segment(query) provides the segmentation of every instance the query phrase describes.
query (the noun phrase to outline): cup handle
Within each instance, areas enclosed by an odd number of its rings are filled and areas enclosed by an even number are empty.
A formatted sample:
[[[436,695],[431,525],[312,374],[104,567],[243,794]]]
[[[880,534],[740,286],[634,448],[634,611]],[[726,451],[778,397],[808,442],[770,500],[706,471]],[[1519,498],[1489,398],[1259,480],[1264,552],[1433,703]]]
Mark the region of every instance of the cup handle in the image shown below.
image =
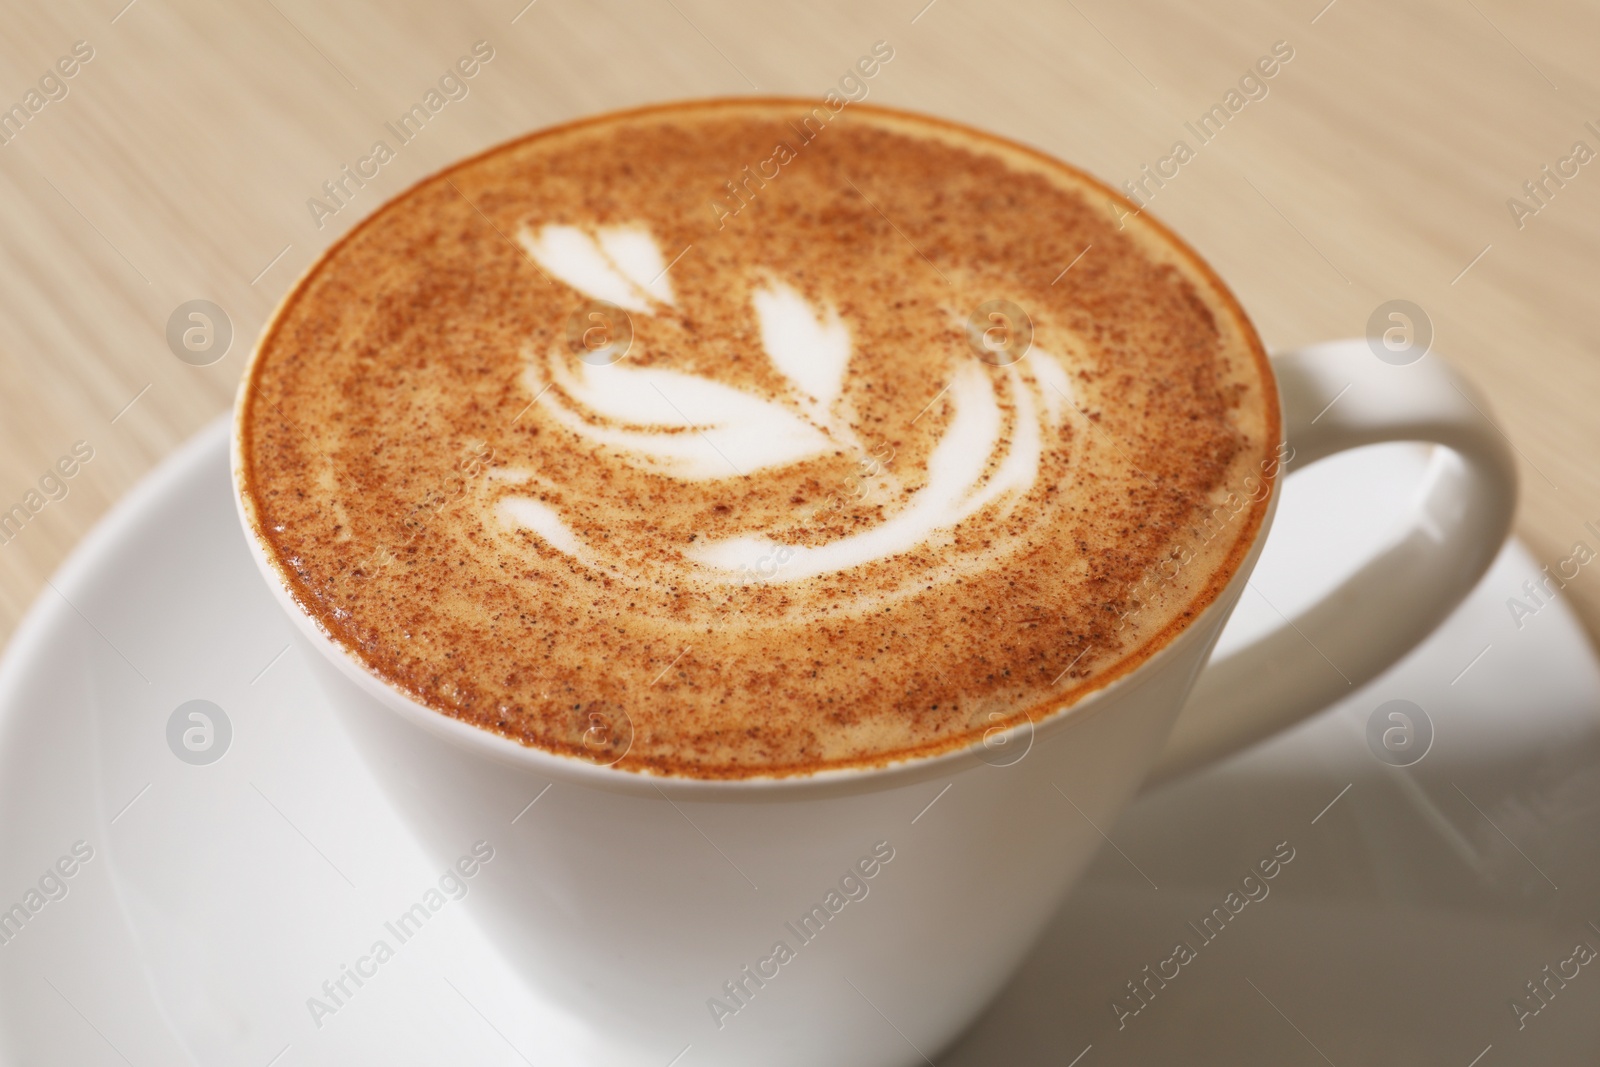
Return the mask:
[[[1486,414],[1486,405],[1467,382],[1436,357],[1396,366],[1376,358],[1363,339],[1317,345],[1272,357],[1282,403],[1289,469],[1298,469],[1338,452],[1375,443],[1412,441],[1438,444],[1421,499],[1411,520],[1379,553],[1312,607],[1244,648],[1206,664],[1146,782],[1148,789],[1234,752],[1328,706],[1391,666],[1433,631],[1478,583],[1510,531],[1517,494],[1516,466],[1508,443]]]

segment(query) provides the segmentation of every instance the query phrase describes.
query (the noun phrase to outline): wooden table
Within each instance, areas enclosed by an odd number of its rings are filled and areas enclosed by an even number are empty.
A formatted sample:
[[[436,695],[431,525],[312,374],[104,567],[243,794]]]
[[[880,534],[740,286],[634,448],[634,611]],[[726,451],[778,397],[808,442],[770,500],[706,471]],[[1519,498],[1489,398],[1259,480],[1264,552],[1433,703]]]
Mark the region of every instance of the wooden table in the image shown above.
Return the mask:
[[[1429,0],[1397,6],[1370,0],[981,4],[971,0],[825,0],[758,6],[698,0],[581,4],[574,0],[332,3],[309,0],[8,0],[0,14],[0,107],[39,105],[0,132],[0,324],[0,511],[24,500],[76,445],[93,452],[23,529],[0,549],[0,635],[9,634],[52,570],[113,501],[174,447],[229,406],[247,350],[279,296],[321,249],[384,198],[453,159],[524,131],[596,111],[673,98],[765,92],[820,97],[881,39],[895,57],[870,84],[870,99],[984,126],[1079,163],[1120,187],[1185,141],[1195,153],[1153,196],[1150,207],[1196,245],[1234,286],[1272,348],[1361,333],[1378,305],[1402,297],[1424,308],[1443,352],[1492,398],[1492,418],[1524,458],[1521,531],[1543,563],[1564,559],[1600,513],[1599,306],[1593,295],[1600,240],[1600,164],[1572,160],[1574,141],[1600,152],[1600,99],[1593,60],[1600,8],[1566,1],[1529,10],[1507,0]],[[347,206],[318,225],[306,203],[481,40],[494,58]],[[195,298],[216,302],[233,323],[232,350],[209,367],[175,359],[165,336],[173,310]],[[1205,143],[1189,130],[1281,41],[1293,52],[1269,80],[1247,83],[1243,106]],[[1592,626],[1600,620],[1600,578],[1585,571],[1566,591]],[[1542,179],[1541,206],[1522,187]],[[1541,167],[1567,170],[1559,186]]]

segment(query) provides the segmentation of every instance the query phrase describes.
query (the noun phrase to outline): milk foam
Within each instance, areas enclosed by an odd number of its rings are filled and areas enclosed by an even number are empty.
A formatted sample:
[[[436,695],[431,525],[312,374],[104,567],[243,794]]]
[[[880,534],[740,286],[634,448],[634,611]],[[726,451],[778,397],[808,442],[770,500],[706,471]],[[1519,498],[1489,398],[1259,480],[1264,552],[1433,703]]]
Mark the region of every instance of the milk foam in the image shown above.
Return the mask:
[[[761,338],[767,356],[800,390],[805,411],[812,419],[825,425],[832,423],[830,408],[839,397],[851,352],[851,336],[833,308],[827,308],[820,319],[805,298],[785,284],[777,283],[754,293],[753,303],[761,326]]]
[[[633,367],[626,362],[596,366],[571,359],[559,351],[530,366],[523,379],[543,409],[560,424],[592,442],[606,446],[625,463],[654,467],[684,480],[705,481],[747,475],[768,467],[786,466],[828,450],[832,445],[826,434],[800,414],[783,405],[704,378],[661,369]],[[547,380],[559,385],[562,394],[544,388]]]
[[[909,504],[878,527],[819,546],[787,545],[767,538],[748,536],[708,543],[687,553],[690,558],[736,577],[759,569],[764,560],[784,560],[767,580],[792,581],[838,571],[913,551],[1006,494],[1026,492],[1036,480],[1041,457],[1040,431],[1029,387],[1014,369],[1008,369],[1009,384],[1016,399],[1015,433],[1008,449],[1002,441],[1003,420],[993,388],[984,372],[974,366],[962,367],[948,392],[954,405],[955,416],[930,457],[927,484],[911,497]],[[994,455],[1002,450],[1005,456],[991,475],[984,477]]]
[[[518,235],[523,248],[545,269],[581,291],[634,312],[649,312],[652,300],[671,306],[672,294],[659,248],[648,232],[632,227],[606,227],[591,234],[571,225],[545,225],[536,234],[525,227]]]
[[[622,362],[598,365],[574,359],[557,345],[543,355],[529,350],[524,384],[536,401],[557,423],[621,461],[689,482],[713,482],[797,464],[832,451],[863,452],[844,412],[841,396],[853,353],[851,335],[834,307],[816,308],[791,286],[773,276],[751,296],[765,358],[789,381],[791,395],[770,399],[699,376]],[[1042,465],[1042,426],[1058,427],[1070,402],[1070,380],[1057,358],[1037,349],[996,375],[974,360],[961,364],[945,392],[953,417],[929,457],[925,484],[878,526],[820,545],[787,544],[759,532],[694,544],[683,557],[722,581],[738,581],[765,560],[785,560],[768,580],[786,582],[837,572],[916,550],[991,504],[1003,505],[1033,488]],[[659,246],[639,227],[609,227],[590,234],[570,225],[546,225],[536,232],[525,228],[519,240],[545,269],[588,295],[645,315],[673,302]],[[530,497],[505,497],[500,504],[501,519],[523,526],[563,553],[585,562],[596,558],[553,508]],[[1002,384],[1011,406],[1009,425],[1002,409]]]

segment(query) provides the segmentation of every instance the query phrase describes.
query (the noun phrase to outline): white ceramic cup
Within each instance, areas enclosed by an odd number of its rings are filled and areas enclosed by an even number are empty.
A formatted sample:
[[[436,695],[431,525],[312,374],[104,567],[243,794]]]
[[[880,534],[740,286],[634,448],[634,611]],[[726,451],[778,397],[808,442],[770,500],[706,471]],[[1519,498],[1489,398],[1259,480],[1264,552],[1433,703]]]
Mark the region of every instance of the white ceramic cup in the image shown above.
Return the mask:
[[[1390,366],[1358,339],[1299,350],[1273,359],[1294,469],[1345,449],[1394,440],[1439,444],[1416,510],[1389,545],[1313,608],[1231,656],[1206,662],[1268,536],[1271,514],[1223,594],[1134,672],[1039,721],[961,751],[875,769],[831,771],[797,779],[710,781],[647,777],[528,748],[420,706],[370,673],[295,605],[240,502],[249,542],[268,582],[314,648],[331,696],[363,754],[426,848],[446,864],[486,840],[495,856],[476,876],[466,905],[536,994],[590,1028],[606,1062],[697,1065],[848,1064],[869,1067],[922,1063],[961,1033],[1009,978],[1121,809],[1141,787],[1229,753],[1326,705],[1392,664],[1431,631],[1479,580],[1508,532],[1517,492],[1513,457],[1471,388],[1435,357]]]

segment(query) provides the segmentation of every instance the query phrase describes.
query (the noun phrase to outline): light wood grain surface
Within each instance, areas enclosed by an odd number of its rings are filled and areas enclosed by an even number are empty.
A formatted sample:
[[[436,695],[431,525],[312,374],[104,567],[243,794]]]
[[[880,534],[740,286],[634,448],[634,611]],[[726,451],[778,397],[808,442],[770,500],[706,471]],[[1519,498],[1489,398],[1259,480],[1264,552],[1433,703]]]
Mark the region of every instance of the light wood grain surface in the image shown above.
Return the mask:
[[[821,97],[879,39],[896,54],[870,85],[870,100],[962,120],[1038,146],[1120,185],[1185,141],[1196,151],[1150,207],[1196,246],[1235,288],[1272,349],[1363,333],[1375,307],[1397,297],[1420,304],[1435,327],[1434,352],[1462,367],[1492,400],[1492,418],[1524,458],[1520,530],[1542,562],[1562,560],[1600,512],[1596,267],[1600,260],[1600,160],[1545,188],[1541,210],[1517,220],[1506,202],[1571,154],[1577,140],[1600,152],[1600,78],[1593,61],[1600,7],[1575,3],[1523,6],[1510,0],[1161,2],[978,3],[974,0],[736,4],[725,0],[357,2],[298,0],[8,0],[0,10],[0,109],[21,103],[81,40],[93,53],[0,149],[0,511],[20,502],[78,441],[94,455],[0,552],[0,636],[9,634],[48,576],[92,524],[154,464],[230,404],[246,353],[279,296],[318,251],[388,196],[449,161],[525,131],[594,112],[659,100],[757,92]],[[495,57],[362,192],[319,230],[305,204],[481,40]],[[236,333],[227,357],[201,368],[177,360],[165,340],[169,314],[193,298],[224,307]],[[1294,56],[1206,145],[1186,130],[1281,40]],[[1600,620],[1600,578],[1586,572],[1566,590],[1591,625]]]

